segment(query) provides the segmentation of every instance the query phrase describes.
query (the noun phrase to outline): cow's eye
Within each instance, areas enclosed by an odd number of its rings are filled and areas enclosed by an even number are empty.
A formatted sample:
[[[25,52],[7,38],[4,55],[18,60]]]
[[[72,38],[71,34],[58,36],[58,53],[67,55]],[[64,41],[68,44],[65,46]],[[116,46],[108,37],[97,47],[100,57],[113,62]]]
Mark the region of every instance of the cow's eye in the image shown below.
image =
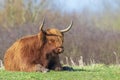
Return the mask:
[[[50,39],[50,43],[54,43],[56,41],[54,39]]]

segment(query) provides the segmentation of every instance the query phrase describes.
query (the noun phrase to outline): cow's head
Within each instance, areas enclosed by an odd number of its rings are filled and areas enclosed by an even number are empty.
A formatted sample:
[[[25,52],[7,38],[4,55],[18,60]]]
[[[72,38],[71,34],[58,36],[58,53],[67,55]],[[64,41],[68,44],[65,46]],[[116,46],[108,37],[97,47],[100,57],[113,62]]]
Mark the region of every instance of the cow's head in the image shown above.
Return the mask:
[[[45,45],[47,45],[47,50],[48,48],[50,52],[53,52],[58,54],[63,52],[64,51],[63,44],[64,39],[63,41],[64,37],[64,33],[70,30],[73,24],[72,20],[71,23],[67,28],[63,30],[59,30],[54,28],[43,30],[44,23],[44,19],[43,21],[39,29],[40,29],[40,34],[41,32],[44,36],[44,39],[43,40],[45,41]]]

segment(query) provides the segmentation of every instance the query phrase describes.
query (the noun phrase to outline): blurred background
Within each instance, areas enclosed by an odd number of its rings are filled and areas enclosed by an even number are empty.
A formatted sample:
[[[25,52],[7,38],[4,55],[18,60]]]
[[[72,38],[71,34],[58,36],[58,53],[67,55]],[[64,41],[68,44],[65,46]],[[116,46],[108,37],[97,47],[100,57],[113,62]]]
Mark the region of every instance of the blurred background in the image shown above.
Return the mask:
[[[84,64],[85,65],[98,63],[111,64],[119,64],[120,62],[120,0],[0,0],[0,59],[3,60],[3,57],[6,50],[18,39],[24,36],[33,34],[37,34],[39,31],[38,29],[43,19],[44,16],[45,18],[45,24],[44,29],[50,28],[54,27],[59,29],[63,29],[70,24],[71,20],[73,20],[73,24],[74,23],[72,28],[69,32],[65,33],[65,38],[64,43],[65,49],[64,53],[60,55],[61,57],[61,61],[63,64],[76,65]]]

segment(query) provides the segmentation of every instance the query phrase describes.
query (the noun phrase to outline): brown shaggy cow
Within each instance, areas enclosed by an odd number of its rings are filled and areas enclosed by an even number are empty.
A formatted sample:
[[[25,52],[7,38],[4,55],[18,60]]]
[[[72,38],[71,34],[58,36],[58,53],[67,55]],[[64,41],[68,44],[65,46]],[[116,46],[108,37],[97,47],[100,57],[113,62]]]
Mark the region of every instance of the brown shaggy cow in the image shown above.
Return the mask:
[[[63,52],[63,33],[69,31],[72,26],[72,21],[71,24],[68,26],[69,27],[63,30],[53,29],[55,28],[44,30],[42,29],[44,25],[44,19],[40,27],[40,32],[38,34],[30,36],[24,37],[16,41],[6,52],[4,58],[4,65],[6,70],[13,71],[24,71],[29,72],[38,71],[45,72],[43,71],[48,71],[48,69],[57,70],[62,70],[62,66],[61,66],[59,58],[59,54]]]

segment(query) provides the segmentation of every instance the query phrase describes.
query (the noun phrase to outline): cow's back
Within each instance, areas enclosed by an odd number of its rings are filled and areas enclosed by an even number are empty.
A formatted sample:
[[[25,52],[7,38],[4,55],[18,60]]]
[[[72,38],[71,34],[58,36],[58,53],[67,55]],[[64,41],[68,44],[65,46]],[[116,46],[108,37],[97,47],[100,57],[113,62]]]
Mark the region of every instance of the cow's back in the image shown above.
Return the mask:
[[[29,71],[28,68],[29,67],[33,66],[34,61],[37,62],[34,60],[38,60],[35,58],[38,58],[39,50],[38,51],[39,47],[39,44],[37,35],[32,35],[34,36],[30,36],[24,37],[16,41],[6,52],[4,58],[4,65],[6,70],[13,71]]]
[[[18,71],[19,71],[19,65],[18,67],[19,63],[19,58],[20,54],[18,50],[20,49],[18,49],[19,47],[19,40],[15,42],[6,52],[4,58],[4,65],[6,70],[15,71],[13,70]]]

